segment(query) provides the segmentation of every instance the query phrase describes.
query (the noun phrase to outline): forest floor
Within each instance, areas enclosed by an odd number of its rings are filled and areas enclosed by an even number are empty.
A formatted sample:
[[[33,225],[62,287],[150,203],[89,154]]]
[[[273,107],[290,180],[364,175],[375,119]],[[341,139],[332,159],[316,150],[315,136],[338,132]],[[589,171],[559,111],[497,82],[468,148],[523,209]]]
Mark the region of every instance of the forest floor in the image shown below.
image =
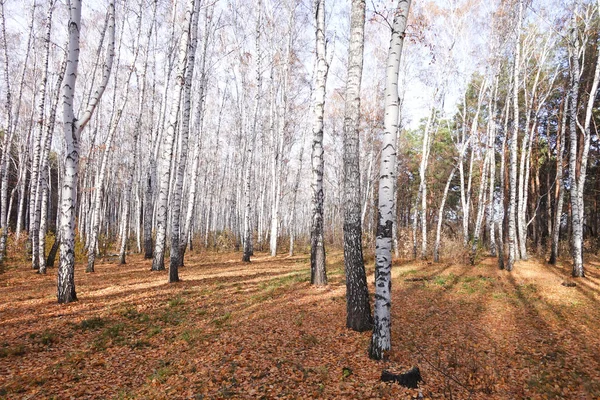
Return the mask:
[[[512,273],[498,270],[490,257],[474,267],[459,264],[395,263],[393,268],[392,347],[388,360],[378,363],[366,357],[371,332],[358,333],[345,329],[345,291],[342,256],[339,252],[328,255],[329,286],[320,289],[309,286],[308,256],[272,258],[259,253],[249,265],[240,262],[240,253],[192,253],[180,273],[181,283],[167,284],[166,272],[149,272],[151,262],[134,255],[124,267],[111,260],[98,263],[95,274],[85,274],[80,264],[76,271],[78,301],[67,305],[56,305],[54,268],[45,276],[37,275],[22,265],[9,267],[0,277],[0,398],[100,398],[206,398],[406,398],[503,399],[547,398],[600,399],[600,264],[597,259],[588,264],[587,278],[574,281],[577,285],[569,288],[560,284],[570,282],[568,265],[554,267],[537,261],[520,262]],[[415,391],[379,381],[382,370],[401,372],[418,365],[425,382]],[[372,291],[373,262],[367,267]]]

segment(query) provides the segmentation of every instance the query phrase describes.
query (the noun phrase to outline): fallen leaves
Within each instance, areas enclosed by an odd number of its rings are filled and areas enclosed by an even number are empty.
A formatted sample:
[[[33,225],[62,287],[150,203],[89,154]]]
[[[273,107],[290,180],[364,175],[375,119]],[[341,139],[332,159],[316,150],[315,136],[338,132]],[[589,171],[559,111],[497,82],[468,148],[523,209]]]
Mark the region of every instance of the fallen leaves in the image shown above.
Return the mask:
[[[308,262],[305,256],[292,258],[259,256],[250,264],[241,263],[237,254],[206,254],[192,254],[180,274],[183,282],[167,285],[165,274],[148,272],[147,261],[133,257],[128,265],[100,264],[95,275],[76,271],[79,303],[56,305],[54,297],[54,277],[35,275],[24,266],[0,275],[0,315],[0,397],[72,398],[484,398],[594,398],[600,396],[600,319],[597,305],[598,277],[594,269],[574,289],[561,286],[569,271],[529,261],[510,274],[497,270],[491,259],[478,266],[405,264],[394,267],[392,349],[386,362],[369,361],[366,352],[371,333],[357,333],[346,329],[343,272],[339,254],[333,254],[328,287],[315,289],[308,284]],[[404,371],[417,364],[426,383],[415,391],[379,381],[381,370]]]

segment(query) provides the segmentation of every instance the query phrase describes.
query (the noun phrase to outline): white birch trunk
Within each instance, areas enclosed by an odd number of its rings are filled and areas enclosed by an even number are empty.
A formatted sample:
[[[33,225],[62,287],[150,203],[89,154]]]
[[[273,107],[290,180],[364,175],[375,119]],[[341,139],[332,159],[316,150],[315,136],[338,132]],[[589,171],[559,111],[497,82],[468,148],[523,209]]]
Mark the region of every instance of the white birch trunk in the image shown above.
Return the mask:
[[[396,155],[396,139],[399,114],[398,93],[398,82],[400,61],[411,0],[399,0],[393,23],[386,72],[384,133],[382,140],[382,149],[380,167],[378,207],[378,220],[376,245],[374,327],[369,352],[369,356],[374,359],[381,360],[385,352],[389,350],[391,345],[391,307],[392,229],[395,198],[393,191],[395,176],[394,162]]]
[[[51,174],[51,168],[49,168],[49,158],[56,119],[56,113],[60,98],[60,87],[66,66],[66,59],[61,66],[61,70],[57,78],[55,92],[55,97],[51,106],[48,125],[43,144],[41,158],[41,171],[39,188],[40,194],[40,203],[39,205],[40,217],[38,247],[39,267],[38,273],[46,273],[46,256],[45,251],[47,227],[47,211],[51,185],[49,181]]]
[[[147,76],[148,62],[151,36],[154,28],[154,22],[156,15],[157,5],[155,1],[153,8],[151,23],[147,37],[147,42],[145,58],[141,74],[137,79],[138,83],[141,79],[141,88],[137,113],[138,113],[133,132],[133,138],[134,148],[132,164],[129,169],[129,173],[128,184],[125,190],[125,204],[123,214],[123,221],[124,227],[119,252],[119,262],[121,265],[126,263],[126,246],[128,237],[127,232],[127,227],[129,219],[129,214],[132,207],[132,186],[137,165],[139,142],[139,138],[142,128],[142,123],[146,97],[147,85],[146,74]],[[138,21],[137,25],[138,31],[137,44],[132,65],[135,65],[141,44],[140,40],[143,10],[143,3],[140,3],[140,8],[138,12]],[[136,228],[138,247],[140,249],[139,226],[139,222],[136,217]]]
[[[439,254],[441,237],[441,230],[443,222],[444,210],[447,197],[450,186],[455,174],[457,168],[458,167],[454,166],[447,180],[438,212],[436,236],[434,247],[434,262],[439,262],[440,260]]]
[[[419,172],[420,182],[419,189],[421,200],[420,218],[421,222],[421,234],[422,238],[421,245],[421,259],[426,259],[427,253],[427,189],[426,174],[432,139],[431,130],[434,123],[435,109],[434,105],[432,105],[423,136],[422,150],[422,154]]]
[[[190,28],[189,37],[187,63],[183,93],[183,106],[180,131],[181,148],[176,173],[171,203],[171,242],[169,276],[169,283],[179,282],[178,269],[183,263],[181,248],[183,244],[187,243],[187,238],[184,233],[183,240],[180,234],[181,207],[183,192],[183,183],[188,154],[188,142],[190,127],[192,81],[194,74],[195,60],[198,32],[198,7],[201,1],[195,1]]]
[[[157,271],[164,270],[164,257],[166,240],[169,191],[171,180],[171,166],[173,158],[173,150],[175,138],[175,134],[178,124],[181,99],[186,79],[185,77],[192,18],[195,8],[195,0],[188,0],[187,3],[183,28],[179,43],[179,47],[178,60],[176,68],[175,86],[172,91],[171,102],[172,105],[166,129],[162,138],[162,150],[160,159],[161,167],[159,170],[159,189],[157,202],[156,206],[157,210],[156,219],[156,240],[153,255],[152,270]]]
[[[324,127],[323,119],[325,103],[326,83],[329,66],[326,59],[325,20],[325,7],[324,0],[315,0],[313,9],[316,25],[316,65],[314,103],[313,138],[311,158],[312,172],[311,186],[312,190],[312,215],[311,238],[311,284],[319,286],[327,284],[327,279],[325,262],[326,257],[324,241],[324,196],[323,185],[324,163],[323,131]]]
[[[512,271],[516,259],[520,258],[517,234],[517,214],[517,156],[519,125],[519,85],[520,63],[520,36],[523,4],[521,0],[518,1],[518,19],[517,24],[515,56],[513,71],[513,128],[511,134],[509,145],[510,160],[509,163],[509,189],[508,230],[509,254],[508,261],[505,267],[507,271]]]
[[[59,303],[67,303],[77,300],[75,288],[74,273],[75,251],[75,213],[77,202],[77,191],[79,168],[79,142],[81,133],[91,118],[105,90],[110,76],[114,54],[115,14],[113,1],[109,5],[109,44],[107,48],[107,55],[103,70],[102,80],[81,119],[76,119],[73,106],[75,86],[79,59],[79,46],[81,22],[81,0],[71,0],[69,10],[69,23],[68,27],[69,35],[67,63],[63,85],[63,123],[66,146],[65,169],[61,196],[60,219],[61,234],[60,255],[60,265],[58,269],[57,286],[57,297]]]

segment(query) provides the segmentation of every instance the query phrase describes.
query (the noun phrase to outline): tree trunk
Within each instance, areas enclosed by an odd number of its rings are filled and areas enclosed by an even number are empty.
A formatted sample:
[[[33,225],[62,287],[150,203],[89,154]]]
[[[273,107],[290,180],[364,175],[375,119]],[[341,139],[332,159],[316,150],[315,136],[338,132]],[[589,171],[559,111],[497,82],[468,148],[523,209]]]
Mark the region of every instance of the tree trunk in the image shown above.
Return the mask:
[[[362,248],[361,203],[359,154],[360,100],[360,94],[363,63],[365,12],[365,0],[353,0],[352,5],[350,30],[351,34],[348,61],[348,74],[346,88],[344,125],[344,146],[343,151],[344,163],[344,255],[346,282],[347,317],[346,326],[361,333],[372,328],[372,319]]]
[[[315,8],[314,12],[316,25],[316,50],[317,58],[316,62],[313,137],[311,160],[312,164],[312,215],[311,238],[311,284],[319,286],[327,284],[325,260],[326,256],[324,242],[324,213],[323,207],[324,203],[323,180],[324,169],[323,124],[327,75],[329,67],[326,58],[325,21],[325,0],[315,0]]]
[[[172,92],[170,113],[166,129],[164,132],[162,140],[161,167],[159,170],[159,189],[157,202],[156,229],[156,238],[153,255],[152,270],[156,271],[165,270],[164,257],[166,240],[168,217],[167,219],[168,210],[169,190],[171,182],[171,168],[174,156],[174,150],[173,152],[176,131],[179,121],[179,117],[180,105],[186,79],[185,78],[192,18],[195,8],[195,0],[188,0],[185,15],[185,20],[179,43],[179,50],[176,71],[175,86]],[[170,268],[169,281],[177,281],[178,277],[175,269],[172,276]],[[171,249],[172,252],[177,250]]]
[[[153,7],[152,18],[147,38],[146,52],[143,66],[141,74],[138,78],[138,83],[141,79],[141,88],[139,98],[138,113],[133,132],[133,138],[134,150],[132,163],[129,169],[129,180],[130,184],[125,187],[125,202],[123,214],[124,226],[119,252],[119,264],[126,264],[127,228],[130,211],[132,207],[132,195],[134,175],[137,167],[137,160],[139,148],[139,138],[142,128],[142,122],[145,105],[147,85],[146,75],[147,75],[150,42],[153,30],[157,7],[157,2],[155,1]],[[137,25],[138,31],[137,44],[134,57],[133,66],[137,59],[141,45],[140,37],[141,33],[143,9],[143,3],[140,3],[140,7],[137,17],[138,21]],[[139,229],[139,223],[136,228]]]
[[[41,191],[41,197],[39,206],[40,216],[38,243],[39,268],[38,272],[42,274],[46,272],[47,263],[45,251],[47,227],[47,212],[51,186],[48,181],[51,175],[51,170],[49,167],[49,158],[56,119],[56,113],[60,98],[60,87],[66,66],[66,59],[62,64],[60,72],[57,79],[55,91],[55,96],[51,107],[48,125],[44,139],[41,157],[41,169],[39,190]]]
[[[393,215],[395,197],[393,192],[395,176],[393,166],[396,155],[396,139],[399,113],[398,94],[398,79],[401,55],[411,0],[399,0],[393,23],[386,71],[384,132],[382,140],[382,148],[380,168],[378,207],[378,221],[376,243],[375,299],[373,332],[369,352],[370,357],[379,361],[384,357],[384,352],[389,350],[391,345],[391,279],[392,257],[391,251]]]
[[[69,11],[69,35],[67,64],[63,86],[63,117],[66,152],[61,200],[61,211],[60,224],[61,228],[60,265],[58,269],[57,286],[57,297],[59,303],[67,303],[77,300],[74,277],[75,247],[75,213],[77,202],[77,191],[79,168],[79,140],[81,133],[91,118],[104,92],[110,77],[114,55],[115,19],[114,2],[110,1],[108,14],[109,34],[110,35],[106,60],[104,64],[102,80],[98,88],[91,99],[86,110],[80,119],[75,118],[73,103],[79,56],[79,46],[81,19],[81,0],[71,0]]]
[[[457,168],[458,167],[454,166],[449,176],[445,186],[442,199],[438,213],[437,225],[436,234],[436,238],[434,246],[434,262],[438,263],[440,260],[439,254],[441,234],[441,229],[443,221],[443,214],[446,201],[449,189]]]
[[[518,5],[519,10],[518,14],[515,56],[513,72],[513,127],[511,135],[509,151],[510,155],[509,168],[509,190],[508,229],[509,253],[508,262],[506,265],[506,271],[512,271],[519,250],[517,240],[516,212],[517,202],[517,147],[519,127],[519,81],[520,59],[520,35],[522,15],[522,0],[519,0]]]
[[[188,154],[188,142],[190,127],[191,103],[191,96],[192,80],[194,75],[195,59],[195,55],[197,46],[198,28],[198,11],[199,1],[193,1],[193,6],[189,30],[189,39],[187,53],[187,66],[185,70],[183,93],[183,107],[181,119],[180,136],[180,149],[179,161],[177,166],[174,187],[171,197],[171,241],[169,275],[169,282],[179,282],[178,270],[179,266],[183,264],[183,256],[181,252],[182,243],[187,243],[187,238],[184,234],[183,241],[180,235],[181,207],[183,191],[183,182]]]

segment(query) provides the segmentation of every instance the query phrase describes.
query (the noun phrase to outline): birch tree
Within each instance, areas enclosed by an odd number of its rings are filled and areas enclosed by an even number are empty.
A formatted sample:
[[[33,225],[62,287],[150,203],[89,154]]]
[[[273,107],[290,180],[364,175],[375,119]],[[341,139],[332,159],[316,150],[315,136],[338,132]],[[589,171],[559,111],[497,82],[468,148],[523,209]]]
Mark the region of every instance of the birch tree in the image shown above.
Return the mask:
[[[516,213],[517,201],[517,156],[519,125],[519,86],[520,64],[520,54],[521,50],[520,43],[520,36],[523,4],[522,0],[518,0],[518,15],[513,70],[513,89],[512,93],[513,109],[513,125],[509,143],[509,197],[508,220],[508,250],[509,254],[508,261],[505,267],[507,271],[512,271],[516,259],[520,258],[517,234],[517,217]]]
[[[324,162],[323,131],[324,124],[323,120],[325,103],[326,83],[329,66],[326,57],[325,22],[325,0],[314,0],[314,6],[313,10],[316,24],[316,64],[314,101],[313,136],[311,159],[312,171],[312,215],[311,238],[311,284],[319,286],[327,284],[325,260],[326,256],[324,241],[324,197],[323,184]]]
[[[81,21],[81,0],[70,0],[68,30],[69,35],[67,63],[63,85],[63,123],[66,148],[66,155],[64,161],[64,174],[61,197],[60,222],[61,233],[60,254],[60,262],[57,279],[57,297],[59,303],[67,303],[77,300],[74,277],[75,249],[75,212],[77,204],[77,191],[79,168],[80,137],[83,130],[90,120],[99,103],[109,81],[114,57],[115,33],[115,9],[114,2],[110,2],[108,8],[108,30],[109,35],[106,58],[102,71],[102,78],[100,83],[81,118],[76,118],[74,111],[74,98],[79,59],[79,48]]]
[[[157,202],[156,227],[156,240],[153,255],[152,270],[157,271],[164,270],[164,258],[168,220],[167,219],[169,191],[171,176],[171,165],[173,158],[173,150],[176,131],[179,121],[180,104],[186,80],[185,75],[188,55],[191,25],[195,6],[195,0],[186,1],[185,18],[183,25],[183,29],[179,41],[179,49],[177,61],[175,82],[174,87],[171,93],[171,108],[167,126],[162,138],[159,174],[159,189]],[[169,277],[170,282],[178,280],[177,271],[170,268]]]
[[[37,108],[37,126],[34,132],[34,144],[32,166],[31,168],[30,199],[29,205],[30,209],[30,228],[29,232],[32,249],[32,265],[33,269],[39,270],[39,228],[41,221],[41,211],[40,207],[41,199],[40,192],[41,188],[40,181],[40,175],[44,174],[42,158],[42,144],[45,150],[45,135],[47,132],[45,129],[45,118],[46,98],[48,78],[48,67],[50,55],[50,45],[52,26],[52,17],[54,9],[54,1],[49,1],[46,22],[46,30],[44,39],[44,43],[42,67],[42,76],[39,88],[39,94]],[[45,269],[37,272],[45,273]]]
[[[372,321],[362,249],[361,203],[359,149],[360,103],[360,94],[363,64],[365,11],[365,0],[352,0],[350,31],[350,43],[348,53],[348,74],[346,88],[344,127],[344,202],[344,257],[346,280],[346,291],[347,313],[346,326],[356,331],[362,332],[372,328]]]
[[[585,277],[583,254],[583,239],[584,213],[585,209],[583,199],[591,137],[590,127],[594,103],[597,93],[600,80],[600,57],[597,56],[593,74],[593,81],[588,96],[583,123],[578,119],[580,80],[586,65],[579,60],[584,57],[589,33],[587,29],[590,23],[589,17],[584,22],[586,29],[581,39],[578,34],[576,15],[574,15],[569,39],[570,71],[571,84],[570,99],[569,141],[570,143],[569,166],[570,201],[572,213],[572,230],[571,243],[573,259],[573,266],[572,273],[573,277]],[[600,0],[597,0],[596,9],[600,14]],[[596,55],[600,54],[600,47],[596,46]],[[579,142],[580,137],[584,140]]]
[[[180,131],[180,149],[179,160],[176,172],[174,187],[171,199],[172,203],[171,212],[172,223],[171,228],[171,242],[169,276],[169,282],[175,282],[179,281],[178,272],[178,268],[183,262],[181,251],[182,243],[187,242],[187,237],[184,236],[182,241],[180,235],[181,208],[183,189],[183,182],[188,154],[188,140],[190,128],[192,81],[194,75],[195,57],[198,34],[198,6],[200,2],[199,0],[195,2],[195,7],[192,11],[191,22],[188,45],[187,64],[185,72],[183,92],[182,111]]]
[[[384,131],[382,141],[379,181],[378,214],[376,245],[374,321],[373,332],[369,352],[369,356],[380,361],[391,346],[391,281],[393,214],[395,200],[393,191],[395,178],[394,167],[396,152],[396,139],[399,114],[398,79],[401,55],[411,0],[399,0],[395,11],[391,34],[390,45],[386,70]]]
[[[567,126],[567,121],[569,102],[569,96],[567,95],[563,102],[561,122],[558,134],[556,149],[556,166],[555,189],[555,211],[552,232],[551,253],[549,261],[550,264],[555,265],[559,255],[558,244],[559,246],[560,231],[563,213],[564,193],[563,175],[565,147],[565,134]]]
[[[137,160],[139,149],[139,139],[142,128],[143,114],[145,106],[147,87],[147,78],[148,62],[150,50],[150,42],[155,23],[157,7],[157,0],[155,0],[152,9],[152,17],[150,27],[147,36],[147,43],[145,56],[141,74],[137,77],[138,85],[141,81],[141,89],[139,93],[137,116],[133,131],[133,135],[132,140],[134,144],[134,149],[132,163],[129,170],[129,175],[128,182],[133,182],[134,178],[134,174],[137,164]],[[123,221],[124,225],[119,252],[119,263],[125,265],[126,261],[127,226],[129,218],[129,214],[132,207],[132,186],[127,184],[125,196],[125,208],[123,214]],[[138,12],[138,28],[141,36],[141,26],[143,13],[144,3],[140,1],[140,9]],[[135,57],[137,61],[138,52],[141,45],[140,36],[138,36]]]

